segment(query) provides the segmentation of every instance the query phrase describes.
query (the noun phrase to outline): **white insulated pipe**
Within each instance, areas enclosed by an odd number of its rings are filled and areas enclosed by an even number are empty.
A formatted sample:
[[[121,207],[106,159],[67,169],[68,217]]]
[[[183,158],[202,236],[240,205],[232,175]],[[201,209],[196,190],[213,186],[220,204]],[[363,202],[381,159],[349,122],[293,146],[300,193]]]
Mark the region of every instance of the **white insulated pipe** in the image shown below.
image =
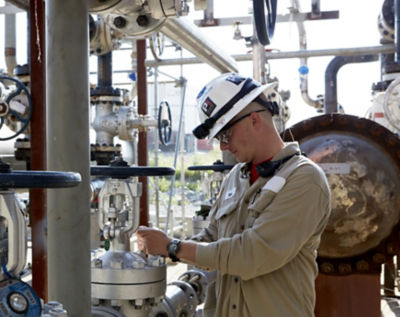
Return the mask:
[[[16,17],[14,13],[5,14],[4,26],[5,34],[5,40],[4,44],[5,52],[5,60],[7,71],[9,75],[13,76],[13,71],[17,64],[16,59]],[[6,1],[5,6],[11,7],[12,5],[7,2]]]
[[[74,0],[66,1],[46,1],[46,40],[47,48],[46,52],[47,68],[46,78],[47,94],[47,162],[49,170],[62,171],[71,171],[80,173],[83,182],[77,187],[63,189],[49,189],[47,194],[48,216],[48,293],[49,300],[62,303],[68,312],[68,316],[73,317],[91,316],[91,285],[90,256],[90,212],[89,109],[89,85],[88,74],[89,67],[88,28],[89,22],[88,1]]]
[[[222,73],[229,72],[238,72],[238,68],[235,60],[231,56],[227,54],[208,38],[202,34],[200,29],[191,21],[185,17],[180,17],[178,18],[168,18],[159,30],[161,32],[174,41],[195,55],[201,60]]]

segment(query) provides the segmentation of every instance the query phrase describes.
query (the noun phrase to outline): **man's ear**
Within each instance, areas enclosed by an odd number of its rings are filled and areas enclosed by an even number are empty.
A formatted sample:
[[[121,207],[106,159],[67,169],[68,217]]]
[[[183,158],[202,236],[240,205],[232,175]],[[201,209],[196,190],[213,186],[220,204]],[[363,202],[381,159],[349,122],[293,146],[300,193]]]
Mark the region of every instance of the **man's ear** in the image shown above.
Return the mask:
[[[257,112],[252,112],[250,115],[250,119],[253,126],[260,123],[262,119],[259,113]]]

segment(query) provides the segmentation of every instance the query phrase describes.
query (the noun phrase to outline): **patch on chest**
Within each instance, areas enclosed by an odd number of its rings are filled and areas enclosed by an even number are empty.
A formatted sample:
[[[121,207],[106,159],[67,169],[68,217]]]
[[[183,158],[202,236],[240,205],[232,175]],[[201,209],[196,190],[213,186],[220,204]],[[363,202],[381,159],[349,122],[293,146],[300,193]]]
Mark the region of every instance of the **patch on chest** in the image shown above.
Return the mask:
[[[263,190],[269,190],[274,192],[277,193],[282,189],[286,182],[286,179],[282,177],[278,176],[274,176],[264,185]]]

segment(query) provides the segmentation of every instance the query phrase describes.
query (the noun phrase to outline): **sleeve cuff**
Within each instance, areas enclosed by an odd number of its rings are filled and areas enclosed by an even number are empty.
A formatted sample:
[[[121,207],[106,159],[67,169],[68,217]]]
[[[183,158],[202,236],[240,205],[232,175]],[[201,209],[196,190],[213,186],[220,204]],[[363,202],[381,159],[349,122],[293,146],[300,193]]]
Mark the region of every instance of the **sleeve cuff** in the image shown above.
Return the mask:
[[[207,268],[208,270],[212,270],[217,269],[217,242],[213,242],[211,243],[198,243],[196,249],[196,260],[195,258],[196,265]]]

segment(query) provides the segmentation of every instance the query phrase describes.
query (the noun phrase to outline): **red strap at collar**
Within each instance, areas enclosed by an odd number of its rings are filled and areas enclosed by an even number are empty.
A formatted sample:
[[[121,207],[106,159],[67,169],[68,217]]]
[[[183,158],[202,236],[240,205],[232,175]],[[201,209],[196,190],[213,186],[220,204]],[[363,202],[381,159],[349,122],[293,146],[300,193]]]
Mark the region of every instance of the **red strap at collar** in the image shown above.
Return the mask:
[[[251,164],[250,173],[250,184],[252,184],[258,179],[259,175],[256,169],[257,166],[264,163],[272,160],[272,157],[264,161],[259,163],[260,164]]]

